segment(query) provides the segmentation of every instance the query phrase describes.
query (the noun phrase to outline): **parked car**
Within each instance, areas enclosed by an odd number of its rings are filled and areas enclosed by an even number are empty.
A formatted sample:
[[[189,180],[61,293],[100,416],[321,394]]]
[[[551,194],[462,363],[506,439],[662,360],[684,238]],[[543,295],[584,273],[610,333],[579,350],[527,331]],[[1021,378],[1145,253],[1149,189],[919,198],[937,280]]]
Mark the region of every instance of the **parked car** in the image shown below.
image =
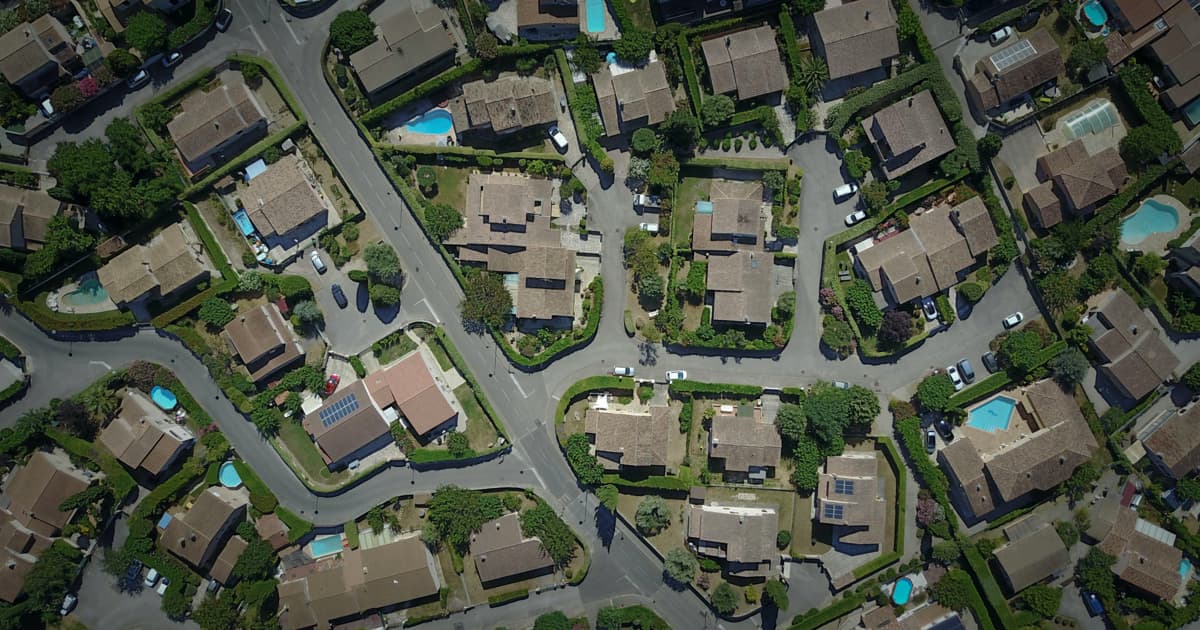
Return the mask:
[[[346,308],[348,304],[347,298],[341,286],[335,283],[331,287],[332,297],[340,308]]]
[[[153,588],[156,584],[159,578],[159,574],[155,568],[151,568],[143,581],[143,585],[148,588]]]
[[[852,182],[842,185],[834,190],[833,194],[835,202],[839,202],[858,192],[859,188],[857,183]]]
[[[668,381],[682,380],[686,380],[688,376],[687,372],[683,370],[675,370],[666,372],[666,377]]]
[[[999,371],[999,368],[997,360],[993,352],[990,351],[982,355],[981,359],[987,370],[991,373],[995,373]]]
[[[1103,614],[1105,610],[1101,601],[1095,593],[1084,591],[1082,594],[1083,599],[1090,616],[1094,617]]]
[[[850,388],[850,384],[845,381],[834,381],[833,384],[834,388],[845,390]]]
[[[964,386],[964,382],[956,366],[954,365],[946,366],[946,372],[953,384],[956,391],[962,390]]]
[[[134,559],[131,562],[123,578],[125,583],[129,587],[135,585],[140,577],[141,572],[143,568],[143,564],[140,560]]]
[[[211,594],[216,594],[221,586],[219,582],[214,578],[210,577],[207,586],[207,592]]]
[[[994,45],[998,44],[1006,40],[1013,35],[1015,31],[1012,26],[1005,26],[991,33],[989,37],[990,42]]]
[[[865,211],[860,209],[849,214],[845,217],[844,222],[846,226],[852,226],[866,219],[868,214]]]
[[[953,428],[951,424],[945,420],[939,420],[934,425],[938,434],[940,434],[944,440],[948,442],[953,440]]]
[[[1010,315],[1003,320],[1003,324],[1006,329],[1010,329],[1020,324],[1023,320],[1023,314],[1019,311]]]
[[[131,90],[136,90],[144,86],[149,83],[151,77],[145,69],[141,69],[133,76],[127,79],[127,87]]]
[[[55,114],[55,110],[53,106],[52,102],[50,98],[46,98],[40,103],[39,108],[41,112],[47,119],[52,118]]]
[[[233,14],[231,10],[227,8],[223,8],[218,14],[215,24],[218,31],[225,32],[229,27],[233,18]]]
[[[565,95],[562,95],[559,102],[561,111],[566,112],[567,110],[568,101]]]
[[[635,369],[632,367],[618,367],[613,368],[612,372],[614,376],[623,376],[632,377],[635,373]]]
[[[171,68],[178,64],[182,61],[183,57],[182,53],[176,51],[165,54],[161,62],[164,68]]]
[[[958,370],[966,383],[972,383],[975,378],[975,374],[969,361],[967,358],[961,358],[957,364]]]
[[[319,252],[314,250],[310,255],[310,259],[314,267],[319,274],[322,274],[326,272],[327,268],[321,257]]]
[[[934,301],[931,297],[925,297],[922,302],[922,310],[927,321],[934,321],[938,319],[939,314]]]
[[[337,374],[332,374],[327,379],[324,386],[323,395],[328,396],[335,392],[340,382],[340,376]]]
[[[157,594],[161,596],[165,594],[166,591],[170,584],[170,579],[164,576],[158,586],[155,590]]]
[[[60,616],[65,616],[71,612],[77,603],[77,596],[73,594],[68,593],[65,597],[59,611]]]
[[[651,195],[639,193],[634,195],[633,204],[635,208],[642,207],[640,208],[661,209],[661,198],[656,195]]]
[[[644,222],[639,224],[640,230],[653,234],[657,234],[659,230],[659,225],[656,223],[648,223]]]
[[[925,440],[925,446],[927,453],[933,454],[936,449],[936,435],[933,428],[929,428],[926,433]]]
[[[568,147],[568,141],[566,137],[556,125],[551,125],[548,129],[548,135],[557,149],[561,152],[565,152]]]

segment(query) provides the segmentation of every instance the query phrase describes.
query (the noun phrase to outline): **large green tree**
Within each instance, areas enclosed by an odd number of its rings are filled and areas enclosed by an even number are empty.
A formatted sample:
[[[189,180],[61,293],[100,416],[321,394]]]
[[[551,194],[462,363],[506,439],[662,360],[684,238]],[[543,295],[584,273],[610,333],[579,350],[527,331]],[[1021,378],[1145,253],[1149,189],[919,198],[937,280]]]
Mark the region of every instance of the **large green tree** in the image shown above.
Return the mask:
[[[1037,363],[1039,351],[1042,347],[1042,341],[1039,334],[1030,330],[1020,330],[1010,333],[1000,347],[999,357],[1002,363],[1012,368],[1021,374],[1028,373]]]
[[[806,436],[807,420],[802,406],[794,403],[782,403],[777,411],[775,423],[780,434],[794,443],[798,442]]]
[[[332,45],[340,49],[344,55],[350,55],[364,48],[376,40],[374,32],[375,24],[367,13],[359,10],[341,12],[332,22],[330,26],[330,41]]]
[[[399,259],[393,247],[387,243],[379,242],[367,246],[363,251],[363,256],[369,274],[377,281],[392,286],[399,286],[402,275],[402,267]]]
[[[511,314],[513,306],[512,295],[504,285],[499,275],[484,271],[480,271],[467,277],[464,300],[460,304],[461,315],[466,321],[478,322],[493,328],[499,328],[505,323]]]
[[[437,242],[442,242],[463,226],[463,217],[459,212],[448,204],[440,203],[434,203],[426,207],[425,211],[426,227],[433,239]]]
[[[728,122],[735,112],[735,104],[732,98],[723,94],[718,94],[707,98],[703,101],[700,112],[703,123],[705,127],[718,127]]]
[[[648,495],[638,503],[635,514],[635,522],[640,532],[650,535],[655,534],[669,526],[671,521],[671,513],[665,501],[657,495]]]
[[[950,378],[944,372],[926,377],[918,386],[916,398],[923,408],[938,411],[948,410],[950,397],[954,392],[954,386]]]
[[[738,602],[738,594],[728,582],[722,582],[711,592],[711,600],[718,613],[722,615],[730,615],[736,610]]]
[[[127,21],[124,36],[126,42],[131,46],[141,52],[143,56],[150,56],[162,52],[166,49],[169,31],[169,26],[158,14],[148,10],[144,10],[137,13]]]
[[[637,65],[647,61],[654,44],[652,35],[644,31],[632,29],[622,33],[621,38],[613,42],[613,49],[621,60],[631,64]]]
[[[471,535],[479,530],[483,523],[504,515],[504,509],[500,498],[493,494],[486,494],[449,484],[438,489],[430,499],[428,515],[429,522],[437,532],[439,539],[459,550],[463,550],[469,544]]]
[[[664,571],[670,579],[680,584],[689,584],[695,577],[698,566],[696,559],[690,552],[683,548],[673,548],[666,553],[664,561]]]
[[[553,561],[559,566],[565,566],[571,561],[576,552],[576,543],[574,535],[566,524],[545,501],[539,499],[537,505],[522,512],[519,518],[521,528],[524,535],[540,539],[542,546]]]

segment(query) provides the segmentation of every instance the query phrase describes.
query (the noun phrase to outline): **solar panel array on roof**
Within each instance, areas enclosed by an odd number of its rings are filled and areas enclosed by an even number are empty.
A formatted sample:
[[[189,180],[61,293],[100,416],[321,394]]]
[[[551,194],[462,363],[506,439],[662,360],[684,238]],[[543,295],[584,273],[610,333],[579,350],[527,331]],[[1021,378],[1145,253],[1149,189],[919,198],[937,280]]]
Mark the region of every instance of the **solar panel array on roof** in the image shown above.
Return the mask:
[[[835,482],[835,494],[853,495],[855,486],[853,480],[836,479]]]
[[[823,506],[824,518],[842,519],[844,514],[844,506],[839,504],[826,504]]]
[[[328,427],[343,419],[359,409],[359,403],[356,394],[352,393],[319,412],[319,417],[323,426]]]
[[[1002,72],[1008,68],[1036,54],[1036,50],[1029,40],[1021,40],[1015,44],[1004,49],[992,55],[990,59],[997,69]]]

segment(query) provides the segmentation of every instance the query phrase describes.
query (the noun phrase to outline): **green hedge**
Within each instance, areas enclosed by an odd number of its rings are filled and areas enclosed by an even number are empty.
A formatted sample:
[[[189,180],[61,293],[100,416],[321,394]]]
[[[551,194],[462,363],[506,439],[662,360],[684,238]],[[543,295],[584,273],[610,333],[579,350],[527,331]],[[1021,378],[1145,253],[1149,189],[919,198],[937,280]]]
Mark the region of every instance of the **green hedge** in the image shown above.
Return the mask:
[[[799,74],[802,63],[802,56],[799,47],[799,41],[790,9],[784,7],[779,14],[779,26],[780,36],[783,41],[786,60],[790,73],[790,77],[794,80]]]
[[[675,380],[670,383],[669,388],[671,395],[689,394],[701,397],[724,398],[728,397],[747,398],[756,398],[762,395],[763,391],[762,387],[750,385],[719,383],[718,384],[701,382],[692,380]]]
[[[839,600],[824,608],[810,611],[796,616],[793,620],[789,630],[814,630],[841,618],[861,607],[866,601],[866,597],[859,593],[849,593]]]
[[[489,606],[494,607],[509,603],[515,601],[527,599],[529,595],[528,589],[519,589],[490,596],[488,599]]]
[[[990,610],[996,617],[1001,628],[1016,628],[1021,626],[1016,621],[999,585],[992,573],[986,561],[975,546],[968,541],[963,540],[961,545],[964,557],[976,581],[983,590],[983,594]]]
[[[29,378],[22,378],[0,391],[0,406],[15,398],[25,390],[29,383]]]
[[[941,76],[941,68],[939,63],[924,63],[893,78],[876,84],[860,93],[846,99],[829,110],[825,120],[825,126],[831,136],[838,137],[842,135],[855,116],[867,108],[893,99],[924,81]]]
[[[606,375],[600,375],[583,379],[569,386],[560,398],[556,409],[555,422],[562,422],[565,413],[570,404],[592,391],[610,391],[627,392],[631,397],[634,387],[634,382],[632,378]]]
[[[183,204],[190,224],[202,242],[208,253],[210,259],[219,272],[224,280],[234,280],[238,277],[225,253],[193,204],[185,201]]]
[[[0,163],[0,182],[6,183],[13,186],[30,189],[37,189],[40,181],[40,176],[27,167],[13,164],[4,163]]]
[[[601,484],[611,484],[619,487],[660,490],[672,492],[688,492],[693,484],[688,481],[676,477],[664,476],[650,476],[643,479],[635,480],[626,479],[615,473],[605,473],[602,478]]]
[[[237,279],[220,281],[199,293],[156,316],[150,322],[157,328],[163,328],[195,310],[206,300],[212,297],[218,297],[231,291],[237,286]]]
[[[895,430],[908,454],[908,460],[914,467],[916,477],[930,492],[933,497],[943,508],[951,534],[957,529],[956,513],[949,496],[949,480],[937,464],[925,453],[923,433],[920,426],[920,419],[915,417],[900,420],[895,423]]]
[[[604,294],[603,279],[598,274],[589,286],[592,291],[591,306],[588,311],[587,320],[583,328],[573,330],[533,357],[526,357],[518,352],[501,332],[495,329],[491,330],[492,338],[503,351],[511,362],[524,367],[533,368],[541,367],[573,349],[589,343],[597,333],[601,314]]]
[[[53,311],[46,306],[47,292],[41,292],[31,301],[19,300],[12,302],[18,310],[28,317],[41,328],[54,331],[101,331],[133,326],[137,323],[132,313],[127,311],[110,311],[86,314],[75,314]]]
[[[312,531],[313,527],[312,523],[298,516],[283,506],[276,507],[275,513],[288,528],[288,537],[289,543],[295,543]]]
[[[455,456],[445,449],[418,448],[407,454],[408,461],[413,464],[424,464],[474,458],[480,454],[470,449],[460,457]]]
[[[120,501],[128,497],[138,485],[132,476],[115,457],[94,444],[48,427],[45,432],[46,436],[72,455],[95,463],[104,474],[112,487],[115,498]]]
[[[1031,1],[1003,12],[978,24],[975,30],[976,33],[989,34],[1005,26],[1015,22],[1029,12],[1042,10],[1043,7],[1049,4],[1049,0],[1031,0]]]
[[[790,160],[786,158],[747,158],[725,157],[716,158],[694,157],[687,157],[679,160],[681,168],[689,168],[729,169],[755,171],[786,171],[790,166]]]
[[[472,158],[478,163],[478,157],[486,157],[501,161],[506,160],[512,161],[517,160],[539,160],[561,164],[566,164],[565,156],[556,152],[530,151],[500,152],[490,149],[484,149],[462,146],[403,145],[394,147],[397,152],[414,156],[418,164],[426,164],[441,165],[447,162],[452,162],[454,158],[449,158],[443,161],[443,157],[454,156],[460,156]],[[381,147],[392,147],[393,145],[381,145]],[[497,166],[504,165],[492,163]]]
[[[444,610],[422,615],[415,615],[407,617],[404,621],[402,627],[411,627],[432,621],[445,618],[449,616],[449,611]]]
[[[688,93],[695,113],[699,115],[701,108],[703,93],[696,70],[694,60],[687,35],[681,32],[677,38],[680,58],[684,73]]]
[[[569,62],[562,48],[554,50],[568,101],[578,140],[582,150],[603,166],[606,159],[608,164],[612,162],[596,138],[592,137],[588,131],[589,127],[581,117],[578,102],[579,97],[576,91]]]

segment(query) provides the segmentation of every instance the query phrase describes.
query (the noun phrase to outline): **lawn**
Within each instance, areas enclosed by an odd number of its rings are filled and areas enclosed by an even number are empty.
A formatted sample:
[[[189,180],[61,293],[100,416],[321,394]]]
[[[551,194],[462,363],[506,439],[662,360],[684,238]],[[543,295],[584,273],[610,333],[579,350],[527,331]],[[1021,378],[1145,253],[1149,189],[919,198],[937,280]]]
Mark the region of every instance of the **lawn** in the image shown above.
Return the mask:
[[[402,335],[396,344],[384,349],[380,354],[378,358],[380,365],[386,365],[397,359],[398,359],[417,349],[417,344],[412,338],[407,335]]]
[[[426,343],[426,345],[432,353],[443,371],[454,368],[454,364],[440,343],[435,341]]]
[[[466,433],[469,440],[470,447],[477,452],[481,452],[487,449],[497,441],[498,434],[490,420],[478,402],[469,384],[463,384],[453,391],[462,406],[467,416],[467,429]]]
[[[813,500],[811,495],[797,495],[792,533],[793,537],[790,552],[795,557],[818,556],[823,554],[831,549],[832,532],[830,527],[815,522],[811,517]]]
[[[703,178],[696,178],[684,177],[676,190],[675,197],[676,201],[671,214],[672,218],[671,234],[673,243],[676,248],[690,249],[696,202],[708,198],[710,189],[710,180]]]
[[[272,440],[277,449],[282,446],[281,455],[289,454],[283,458],[289,461],[295,471],[302,474],[306,479],[324,484],[339,484],[349,479],[349,473],[345,470],[334,472],[329,470],[312,440],[299,422],[285,421],[281,424],[278,436]]]
[[[465,207],[465,193],[469,171],[462,169],[447,167],[433,167],[437,174],[437,194],[432,198],[432,203],[443,203],[460,211]]]
[[[651,536],[645,536],[646,540],[664,556],[670,549],[686,546],[686,526],[684,512],[686,501],[682,499],[663,498],[672,516],[671,522],[667,528]],[[646,496],[621,493],[618,500],[618,511],[631,523],[635,522],[637,505]]]
[[[656,26],[650,4],[652,0],[628,0],[627,9],[630,19],[635,27],[646,32],[655,32]]]

